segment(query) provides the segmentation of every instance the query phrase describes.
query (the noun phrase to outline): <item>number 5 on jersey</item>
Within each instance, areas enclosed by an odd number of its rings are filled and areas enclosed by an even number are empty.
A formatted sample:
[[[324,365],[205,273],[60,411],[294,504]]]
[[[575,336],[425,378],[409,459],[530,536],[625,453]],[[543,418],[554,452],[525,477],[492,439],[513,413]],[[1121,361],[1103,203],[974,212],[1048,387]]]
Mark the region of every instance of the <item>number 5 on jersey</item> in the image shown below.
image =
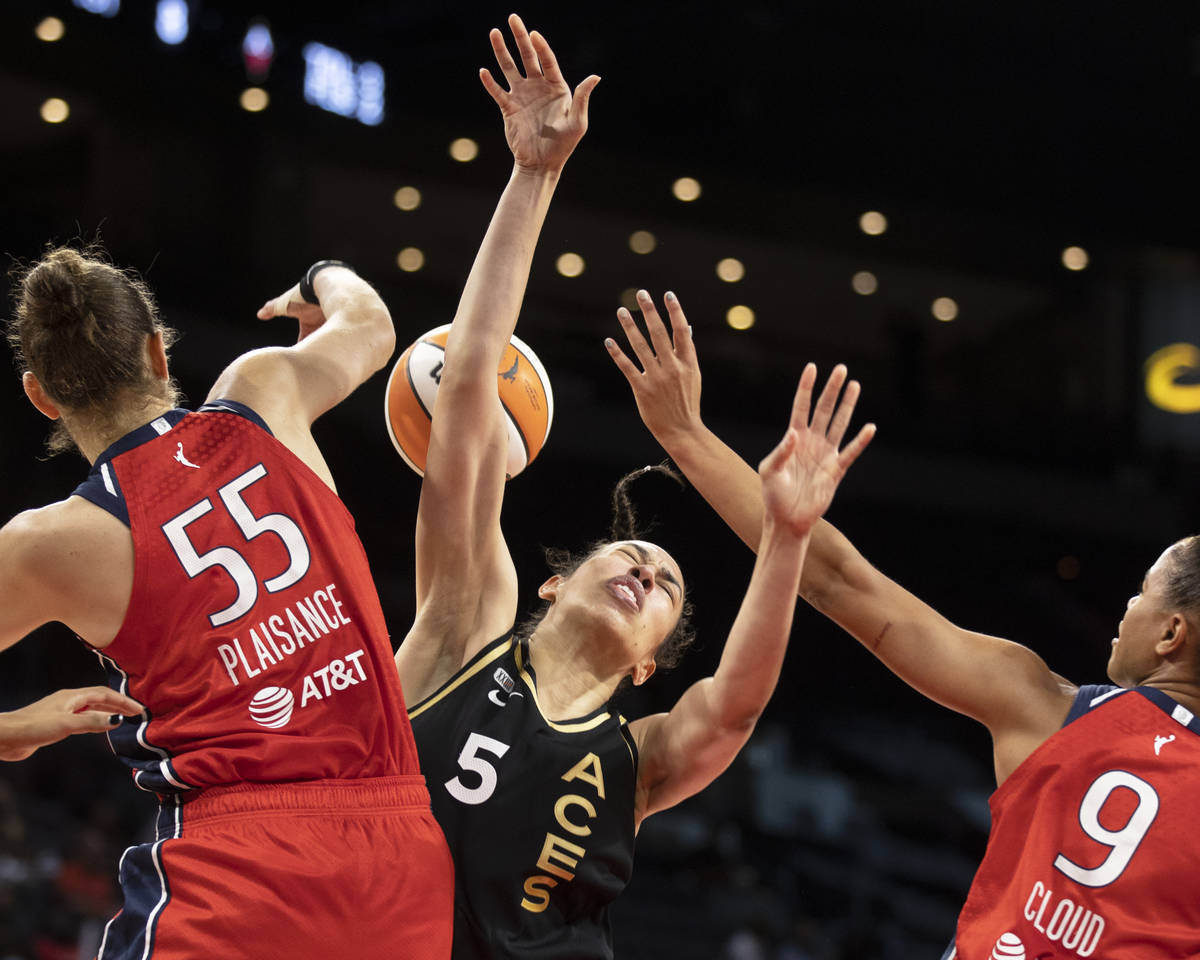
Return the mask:
[[[479,756],[480,752],[492,753],[498,760],[508,751],[509,745],[478,733],[470,733],[457,761],[459,766],[465,771],[477,775],[480,781],[477,786],[470,788],[465,786],[457,776],[443,784],[452,797],[465,804],[477,805],[486,801],[495,790],[498,780],[496,768],[491,762]]]
[[[212,566],[219,566],[232,578],[237,588],[237,596],[231,605],[208,616],[211,626],[217,627],[234,621],[249,611],[257,600],[259,579],[243,556],[231,546],[218,546],[200,555],[186,533],[187,526],[214,509],[212,501],[206,497],[164,524],[161,528],[190,580]],[[307,573],[310,563],[310,550],[299,527],[289,516],[279,513],[256,517],[242,498],[242,491],[267,475],[266,467],[260,463],[218,489],[220,500],[248,542],[267,532],[277,534],[288,553],[288,566],[280,573],[263,582],[269,594],[294,585]]]

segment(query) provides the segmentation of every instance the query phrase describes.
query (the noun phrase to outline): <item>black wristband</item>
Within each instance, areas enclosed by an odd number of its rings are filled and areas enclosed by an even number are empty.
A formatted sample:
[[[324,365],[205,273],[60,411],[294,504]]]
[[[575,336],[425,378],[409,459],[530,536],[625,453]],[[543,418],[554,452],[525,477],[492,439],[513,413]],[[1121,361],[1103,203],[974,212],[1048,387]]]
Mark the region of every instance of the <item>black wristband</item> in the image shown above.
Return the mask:
[[[308,269],[299,284],[299,291],[302,299],[306,302],[312,304],[319,304],[313,285],[314,279],[320,271],[328,267],[342,267],[354,272],[352,267],[344,261],[333,259],[324,259],[313,263]]]

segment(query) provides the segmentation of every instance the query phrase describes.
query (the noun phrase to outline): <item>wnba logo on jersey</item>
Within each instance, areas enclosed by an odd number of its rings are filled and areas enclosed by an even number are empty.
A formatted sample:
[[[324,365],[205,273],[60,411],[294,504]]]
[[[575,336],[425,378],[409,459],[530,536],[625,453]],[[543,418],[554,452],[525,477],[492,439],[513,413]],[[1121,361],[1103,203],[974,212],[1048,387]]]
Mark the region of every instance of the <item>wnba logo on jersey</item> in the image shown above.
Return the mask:
[[[276,686],[262,688],[253,698],[249,707],[250,716],[256,723],[269,728],[279,728],[285,726],[291,718],[294,708],[294,696],[290,690]]]

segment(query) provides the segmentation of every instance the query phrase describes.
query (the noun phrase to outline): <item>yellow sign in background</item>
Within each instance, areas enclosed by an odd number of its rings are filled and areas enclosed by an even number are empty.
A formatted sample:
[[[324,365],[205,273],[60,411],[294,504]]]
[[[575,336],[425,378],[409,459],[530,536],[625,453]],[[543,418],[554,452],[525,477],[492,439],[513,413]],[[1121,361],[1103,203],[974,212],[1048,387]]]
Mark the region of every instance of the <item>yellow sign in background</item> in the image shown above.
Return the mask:
[[[1187,383],[1181,382],[1182,378],[1190,376],[1200,381],[1200,346],[1182,342],[1168,345],[1154,352],[1145,363],[1145,390],[1148,398],[1156,407],[1169,412],[1184,414],[1200,412],[1200,382]]]

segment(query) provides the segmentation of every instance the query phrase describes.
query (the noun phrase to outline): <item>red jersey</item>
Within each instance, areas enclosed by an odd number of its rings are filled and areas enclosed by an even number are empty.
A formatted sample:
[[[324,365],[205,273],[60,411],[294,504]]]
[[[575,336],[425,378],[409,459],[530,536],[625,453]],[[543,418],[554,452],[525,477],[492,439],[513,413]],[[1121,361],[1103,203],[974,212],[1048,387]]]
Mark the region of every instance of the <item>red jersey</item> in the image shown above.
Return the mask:
[[[124,437],[102,455],[77,493],[119,515],[126,509],[135,552],[134,581],[128,611],[115,640],[100,653],[114,686],[146,705],[149,719],[141,724],[127,723],[110,735],[115,751],[132,767],[137,785],[160,794],[241,783],[366,778],[419,774],[417,758],[384,620],[367,562],[350,515],[336,495],[246,407],[223,401],[195,413],[175,410]]]
[[[1200,957],[1200,769],[1200,719],[1156,688],[1082,687],[1064,727],[1035,750],[991,796],[992,826],[988,846],[959,919],[956,938],[957,960],[1044,960],[1080,957],[1107,960],[1159,960]]]

